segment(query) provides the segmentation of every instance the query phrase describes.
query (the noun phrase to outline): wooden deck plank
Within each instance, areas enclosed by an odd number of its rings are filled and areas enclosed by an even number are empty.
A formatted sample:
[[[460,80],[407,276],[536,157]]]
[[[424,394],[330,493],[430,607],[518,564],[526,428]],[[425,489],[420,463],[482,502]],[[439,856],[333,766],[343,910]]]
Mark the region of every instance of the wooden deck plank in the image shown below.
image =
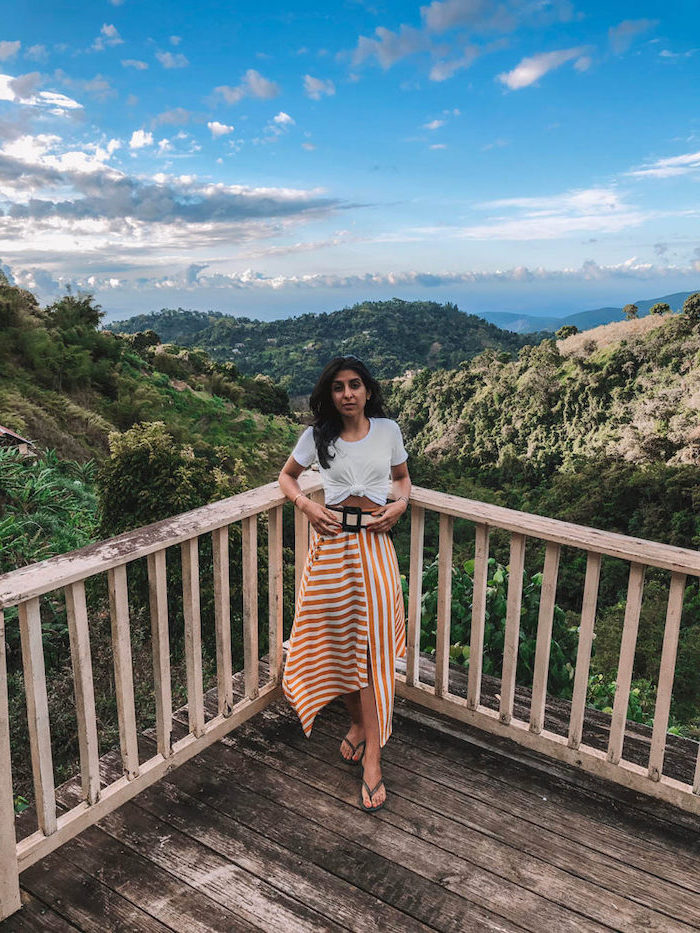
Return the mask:
[[[342,803],[299,782],[290,780],[233,748],[221,744],[214,759],[201,755],[199,763],[185,765],[172,775],[172,781],[183,791],[288,849],[305,865],[309,863],[319,866],[400,910],[415,920],[437,930],[456,931],[515,931],[523,928],[477,905],[449,886],[455,881],[442,865],[444,878],[432,878],[378,851],[371,843],[376,827],[370,817],[361,813],[358,807]],[[335,812],[329,820],[317,821],[319,807],[326,814],[328,803]],[[347,830],[351,820],[359,825],[359,838]],[[349,800],[355,798],[353,777],[350,782]],[[289,792],[297,801],[297,807],[289,807]],[[343,809],[345,818],[338,821],[338,809]],[[339,774],[347,783],[347,775]]]
[[[348,929],[381,933],[424,933],[432,928],[414,920],[394,907],[337,878],[321,868],[300,860],[286,849],[190,795],[170,781],[165,780],[136,797],[132,805],[142,808],[153,817],[165,822],[164,832],[171,828],[191,837],[242,868],[267,881],[283,892],[293,892],[295,898]],[[107,775],[118,774],[119,763],[116,756],[102,758],[102,772]],[[141,751],[146,756],[151,756],[154,746],[152,739],[141,737]],[[114,833],[114,827],[102,821],[99,826]],[[121,841],[124,837],[121,829],[117,834]],[[196,758],[192,766],[196,772]]]
[[[667,929],[668,918],[700,924],[700,896],[649,875],[636,866],[617,861],[606,854],[581,844],[576,836],[560,835],[541,824],[535,832],[525,810],[516,817],[498,807],[503,794],[489,785],[490,794],[475,798],[470,794],[472,775],[450,762],[428,753],[417,743],[410,743],[411,732],[400,741],[388,743],[383,752],[383,770],[391,794],[425,807],[431,814],[430,828],[440,827],[439,844],[470,859],[469,846],[483,864],[490,860],[494,873],[502,872],[532,890],[541,890],[545,895],[586,913],[590,911],[602,922],[615,915],[619,929]],[[309,754],[331,754],[337,745],[337,729],[327,730],[319,717],[315,726],[317,742],[307,743]],[[298,733],[284,741],[300,748],[305,741]],[[392,809],[411,818],[404,805],[398,801]],[[456,826],[444,825],[440,818],[444,813]],[[556,815],[549,813],[549,826],[557,826]],[[538,863],[555,867],[554,873],[538,867]],[[667,916],[654,918],[646,908]],[[532,879],[527,879],[527,871],[534,873]]]
[[[49,906],[25,890],[21,890],[21,913],[14,914],[0,925],[3,933],[73,933],[79,929],[57,913]]]
[[[394,825],[384,810],[371,824],[359,808],[359,778],[318,760],[310,761],[307,755],[289,747],[280,748],[279,739],[267,737],[260,725],[256,731],[250,730],[228,738],[200,755],[202,763],[215,770],[215,781],[225,777],[224,787],[232,780],[251,791],[274,801],[282,796],[288,809],[343,836],[451,891],[505,919],[531,930],[540,930],[542,924],[559,931],[588,929],[595,930],[605,929],[600,924],[559,906],[542,896],[461,858]],[[422,818],[420,808],[414,807],[414,820],[418,826]],[[259,803],[252,818],[262,820]],[[281,728],[289,732],[289,726],[283,723]],[[243,813],[236,818],[247,819]]]
[[[113,930],[127,930],[142,933],[165,933],[171,928],[156,920],[129,900],[116,892],[93,876],[82,871],[65,857],[62,852],[53,852],[21,874],[21,888],[50,906],[51,910],[71,923],[84,933],[105,933],[107,919]],[[21,918],[21,912],[15,917]]]
[[[292,933],[339,931],[342,927],[330,922],[298,900],[272,887],[265,879],[254,875],[174,828],[167,822],[156,818],[130,801],[100,821],[99,828],[114,845],[128,848],[132,860],[142,855],[164,881],[164,888],[195,898],[200,891],[211,904],[212,911],[219,905],[224,908],[231,929],[283,929]],[[159,908],[158,889],[154,887],[152,894],[144,892],[142,905],[150,913]],[[227,929],[225,921],[221,926],[212,926],[212,930]],[[65,803],[72,803],[70,793],[66,790]]]

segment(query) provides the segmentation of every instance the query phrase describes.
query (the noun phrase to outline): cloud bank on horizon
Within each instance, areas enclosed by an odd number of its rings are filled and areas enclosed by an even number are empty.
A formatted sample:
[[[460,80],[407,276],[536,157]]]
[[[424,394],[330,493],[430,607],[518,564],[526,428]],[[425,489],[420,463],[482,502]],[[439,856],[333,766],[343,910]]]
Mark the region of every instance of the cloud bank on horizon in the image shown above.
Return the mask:
[[[376,7],[362,0],[344,0],[333,17],[306,3],[238,4],[229,11],[207,0],[196,8],[176,0],[165,11],[127,0],[104,2],[79,17],[59,17],[49,0],[30,0],[5,12],[0,35],[0,267],[11,280],[49,299],[69,286],[92,291],[106,308],[122,315],[177,304],[264,315],[274,294],[276,316],[394,294],[404,297],[450,296],[469,311],[473,302],[514,311],[537,307],[544,295],[557,296],[563,307],[581,308],[607,287],[610,301],[692,288],[700,284],[700,117],[695,108],[700,52],[690,41],[700,23],[696,0],[665,4],[640,0],[633,12],[618,0],[436,0],[426,5],[398,2]]]

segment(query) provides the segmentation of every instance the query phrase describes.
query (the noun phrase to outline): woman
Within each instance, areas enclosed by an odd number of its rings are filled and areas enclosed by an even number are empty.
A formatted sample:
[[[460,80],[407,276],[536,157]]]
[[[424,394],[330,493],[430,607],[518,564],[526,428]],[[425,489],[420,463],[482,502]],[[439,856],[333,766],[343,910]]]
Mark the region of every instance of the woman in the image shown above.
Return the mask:
[[[411,485],[399,425],[384,416],[380,387],[359,359],[348,356],[335,358],[325,367],[310,398],[314,424],[305,430],[278,477],[282,492],[306,515],[313,529],[299,591],[283,683],[284,693],[296,711],[308,738],[317,712],[332,699],[342,694],[352,723],[340,746],[341,755],[348,763],[363,765],[361,805],[370,813],[382,808],[387,797],[381,774],[380,750],[390,736],[393,707],[395,659],[405,655],[405,628],[403,598],[397,561],[389,531],[407,508]],[[302,493],[297,478],[317,458],[323,480],[325,505],[314,502]],[[391,489],[397,501],[386,503]]]

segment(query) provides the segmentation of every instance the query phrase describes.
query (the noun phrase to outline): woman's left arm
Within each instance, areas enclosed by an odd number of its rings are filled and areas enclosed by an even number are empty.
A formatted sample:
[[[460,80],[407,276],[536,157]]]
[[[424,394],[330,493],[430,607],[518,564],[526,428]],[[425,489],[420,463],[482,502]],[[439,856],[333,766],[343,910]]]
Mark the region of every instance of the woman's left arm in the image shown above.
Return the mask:
[[[392,493],[395,497],[395,501],[389,503],[377,510],[376,514],[381,517],[369,525],[367,529],[377,532],[388,531],[399,519],[408,507],[408,500],[411,490],[411,480],[406,462],[391,467],[392,487]]]

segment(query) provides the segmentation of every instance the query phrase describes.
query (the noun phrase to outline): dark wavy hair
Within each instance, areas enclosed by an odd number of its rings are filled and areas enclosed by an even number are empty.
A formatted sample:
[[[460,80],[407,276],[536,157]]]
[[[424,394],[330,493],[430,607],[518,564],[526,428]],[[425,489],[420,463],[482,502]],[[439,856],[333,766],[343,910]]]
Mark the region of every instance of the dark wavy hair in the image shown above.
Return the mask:
[[[333,402],[331,386],[338,372],[344,369],[350,369],[358,374],[370,396],[365,406],[364,412],[367,417],[385,417],[380,384],[372,376],[363,362],[353,355],[335,357],[324,368],[310,396],[310,406],[313,417],[313,434],[319,462],[324,469],[329,469],[331,456],[328,448],[339,436],[343,427],[343,421]]]

